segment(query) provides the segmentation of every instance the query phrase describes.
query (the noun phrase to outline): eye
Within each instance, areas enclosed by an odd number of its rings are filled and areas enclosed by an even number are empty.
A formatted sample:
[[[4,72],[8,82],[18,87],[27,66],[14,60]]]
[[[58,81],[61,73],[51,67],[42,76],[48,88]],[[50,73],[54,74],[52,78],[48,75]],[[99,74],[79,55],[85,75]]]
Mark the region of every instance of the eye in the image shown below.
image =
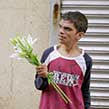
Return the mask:
[[[64,30],[67,31],[72,31],[72,28],[68,27],[64,27]]]

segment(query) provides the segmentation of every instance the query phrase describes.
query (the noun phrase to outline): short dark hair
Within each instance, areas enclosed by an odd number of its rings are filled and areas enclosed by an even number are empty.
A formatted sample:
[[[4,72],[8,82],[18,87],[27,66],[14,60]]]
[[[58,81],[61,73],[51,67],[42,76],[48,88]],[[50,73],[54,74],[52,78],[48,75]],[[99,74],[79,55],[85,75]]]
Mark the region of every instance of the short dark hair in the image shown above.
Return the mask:
[[[88,21],[85,15],[78,11],[74,11],[76,12],[67,12],[63,14],[62,13],[61,19],[66,20],[68,20],[73,23],[78,32],[82,32],[86,33],[86,31],[88,27]]]

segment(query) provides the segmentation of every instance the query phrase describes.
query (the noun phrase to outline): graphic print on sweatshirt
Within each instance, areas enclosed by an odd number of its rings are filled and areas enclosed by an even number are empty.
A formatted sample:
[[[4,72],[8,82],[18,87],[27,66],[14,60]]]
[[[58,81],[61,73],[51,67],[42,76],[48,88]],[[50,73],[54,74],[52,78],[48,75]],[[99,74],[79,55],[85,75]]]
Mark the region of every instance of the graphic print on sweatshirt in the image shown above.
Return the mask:
[[[83,74],[78,64],[73,60],[68,60],[60,58],[58,58],[56,59],[49,63],[51,64],[47,65],[49,66],[49,71],[53,72],[53,81],[57,83],[58,84],[71,87],[74,86],[79,85],[77,84],[81,84],[83,76]],[[64,64],[59,64],[60,62]]]
[[[52,75],[53,73],[53,80],[55,83],[67,86],[74,86],[78,85],[78,83],[79,75],[66,73],[65,72],[53,71]]]

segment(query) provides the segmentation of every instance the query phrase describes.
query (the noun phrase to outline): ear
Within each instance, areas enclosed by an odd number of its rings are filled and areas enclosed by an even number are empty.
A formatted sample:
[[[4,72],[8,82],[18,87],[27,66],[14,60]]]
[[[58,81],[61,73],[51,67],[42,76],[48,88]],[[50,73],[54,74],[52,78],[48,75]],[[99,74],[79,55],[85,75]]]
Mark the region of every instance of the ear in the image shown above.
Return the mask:
[[[85,36],[85,33],[83,32],[78,32],[77,39],[78,40],[79,40]]]

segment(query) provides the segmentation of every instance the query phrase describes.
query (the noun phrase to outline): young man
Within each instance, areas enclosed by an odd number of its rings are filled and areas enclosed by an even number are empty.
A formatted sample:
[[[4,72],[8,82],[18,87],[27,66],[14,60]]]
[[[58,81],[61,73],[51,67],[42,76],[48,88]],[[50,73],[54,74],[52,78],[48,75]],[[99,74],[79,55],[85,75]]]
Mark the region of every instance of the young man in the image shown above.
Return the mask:
[[[89,109],[90,107],[90,89],[89,91],[90,85],[90,75],[92,64],[92,60],[88,54],[82,49],[78,47],[78,41],[83,37],[86,32],[88,26],[88,22],[87,19],[84,14],[81,13],[77,11],[75,12],[70,12],[64,13],[61,20],[60,19],[59,28],[59,32],[58,36],[59,38],[59,44],[49,48],[45,50],[41,59],[42,65],[36,68],[37,72],[35,79],[35,85],[37,89],[42,90],[42,92],[40,104],[40,109]],[[53,88],[53,87],[48,84],[47,80],[46,76],[47,77],[48,72],[52,72],[53,74],[53,81],[58,84],[58,85],[66,94],[70,99],[72,102],[73,103],[66,104],[64,101],[57,92]]]

